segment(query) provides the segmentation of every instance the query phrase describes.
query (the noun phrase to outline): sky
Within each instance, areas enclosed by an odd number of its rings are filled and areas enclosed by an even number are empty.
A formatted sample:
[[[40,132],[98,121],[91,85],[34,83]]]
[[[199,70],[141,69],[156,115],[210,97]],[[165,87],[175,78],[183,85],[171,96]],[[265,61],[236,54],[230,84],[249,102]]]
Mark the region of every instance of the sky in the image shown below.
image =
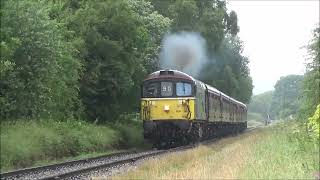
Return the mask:
[[[239,37],[244,43],[244,50],[243,54],[248,57],[250,61],[249,65],[254,87],[253,94],[259,94],[274,89],[274,85],[281,76],[285,76],[291,74],[304,74],[307,51],[304,47],[309,43],[312,38],[312,31],[319,25],[319,0],[308,0],[292,1],[284,0],[280,1],[272,0],[267,1],[253,0],[228,0],[227,5],[228,9],[236,11],[238,18],[238,25],[240,28]]]

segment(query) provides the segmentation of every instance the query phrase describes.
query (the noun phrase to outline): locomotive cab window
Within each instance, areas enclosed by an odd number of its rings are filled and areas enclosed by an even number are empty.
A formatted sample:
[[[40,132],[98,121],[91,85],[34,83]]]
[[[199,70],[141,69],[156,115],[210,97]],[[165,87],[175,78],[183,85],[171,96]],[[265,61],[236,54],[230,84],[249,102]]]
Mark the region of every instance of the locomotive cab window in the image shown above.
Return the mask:
[[[176,84],[176,92],[177,96],[191,96],[192,94],[192,87],[190,83],[187,83],[179,82],[177,83]]]
[[[159,94],[160,87],[160,83],[158,82],[147,82],[149,83],[145,83],[143,86],[143,97],[158,97],[160,93]]]
[[[164,97],[172,96],[173,94],[173,83],[171,82],[161,82],[161,96]]]

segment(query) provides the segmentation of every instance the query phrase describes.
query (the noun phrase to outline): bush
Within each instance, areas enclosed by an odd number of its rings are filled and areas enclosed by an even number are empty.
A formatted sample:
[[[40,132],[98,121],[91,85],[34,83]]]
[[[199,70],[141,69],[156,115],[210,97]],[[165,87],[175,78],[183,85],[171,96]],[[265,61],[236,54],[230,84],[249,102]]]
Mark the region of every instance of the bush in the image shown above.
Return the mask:
[[[81,154],[97,152],[104,152],[118,146],[120,137],[118,132],[106,126],[97,126],[86,122],[70,120],[65,122],[50,120],[45,121],[26,121],[4,122],[1,123],[1,170],[7,169],[18,168],[32,165],[38,161],[43,160],[54,160],[66,157],[77,156]]]
[[[320,103],[317,107],[315,112],[313,116],[307,119],[309,120],[308,126],[314,133],[315,139],[316,137],[319,141],[320,135]]]
[[[150,146],[144,142],[143,133],[143,127],[141,122],[138,117],[138,114],[124,114],[115,124],[103,125],[97,125],[83,121],[75,120],[58,121],[56,120],[34,120],[24,121],[20,120],[14,121],[7,121],[1,122],[1,171],[11,169],[32,166],[40,162],[49,162],[77,156],[81,155],[103,153],[119,149],[138,148],[147,148]]]
[[[119,121],[115,124],[115,128],[119,131],[121,139],[120,140],[120,144],[123,148],[142,147],[143,147],[147,146],[144,141],[143,134],[143,127],[142,123],[139,119],[139,114],[131,113],[133,114],[129,114],[121,115]]]

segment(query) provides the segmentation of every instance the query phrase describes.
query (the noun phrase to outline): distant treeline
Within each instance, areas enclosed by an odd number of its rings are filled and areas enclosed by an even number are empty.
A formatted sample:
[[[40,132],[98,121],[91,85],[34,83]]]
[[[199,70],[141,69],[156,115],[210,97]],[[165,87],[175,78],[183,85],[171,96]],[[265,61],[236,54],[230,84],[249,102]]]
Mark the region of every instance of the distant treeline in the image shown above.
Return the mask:
[[[303,75],[289,75],[280,78],[276,83],[274,91],[270,91],[260,94],[253,96],[251,101],[249,105],[249,111],[251,112],[260,114],[264,119],[270,118],[273,119],[280,119],[292,117],[297,114],[299,107],[299,94],[302,87]]]
[[[206,39],[207,45],[207,51],[212,58],[203,70],[200,79],[243,102],[248,103],[252,93],[252,82],[248,67],[248,59],[242,55],[243,45],[237,35],[239,31],[236,12],[232,11],[228,13],[225,1],[215,0],[149,0],[28,0],[18,1],[14,0],[1,0],[1,21],[0,102],[0,120],[8,119],[67,118],[79,118],[94,121],[108,121],[117,119],[120,114],[139,111],[140,83],[146,74],[159,69],[158,55],[162,38],[167,33],[185,31],[199,32]]]
[[[248,107],[250,112],[260,114],[265,120],[269,114],[271,119],[284,119],[291,118],[306,119],[311,116],[316,111],[316,107],[320,104],[320,57],[319,55],[320,51],[319,28],[316,28],[313,33],[313,38],[310,43],[307,47],[309,52],[309,56],[306,62],[306,68],[307,72],[303,75],[290,75],[280,78],[276,83],[274,91],[270,91],[257,95],[253,96],[251,101]],[[320,123],[318,119],[318,124]]]

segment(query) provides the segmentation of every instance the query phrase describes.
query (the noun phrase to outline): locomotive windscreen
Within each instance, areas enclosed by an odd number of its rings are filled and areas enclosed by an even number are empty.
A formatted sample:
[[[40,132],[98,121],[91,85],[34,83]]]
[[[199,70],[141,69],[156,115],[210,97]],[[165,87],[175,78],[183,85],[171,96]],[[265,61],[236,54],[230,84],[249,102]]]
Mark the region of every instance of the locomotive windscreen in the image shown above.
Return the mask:
[[[152,81],[150,82],[146,82],[143,84],[142,97],[150,98],[155,97],[153,98],[164,97],[182,97],[193,96],[192,84],[185,82],[181,82],[161,81]]]
[[[192,94],[192,87],[190,83],[189,83],[180,82],[176,83],[176,92],[177,96],[191,96]]]
[[[143,88],[143,97],[158,97],[159,95],[160,86],[159,82],[146,82],[148,83],[144,83]]]

